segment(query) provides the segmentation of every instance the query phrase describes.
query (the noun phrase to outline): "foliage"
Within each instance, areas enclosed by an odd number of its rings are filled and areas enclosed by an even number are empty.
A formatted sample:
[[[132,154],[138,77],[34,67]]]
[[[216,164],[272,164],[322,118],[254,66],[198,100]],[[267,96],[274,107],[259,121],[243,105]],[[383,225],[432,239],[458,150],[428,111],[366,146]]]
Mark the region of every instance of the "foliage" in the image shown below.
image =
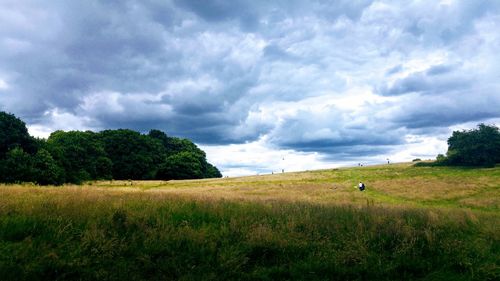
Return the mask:
[[[23,182],[34,182],[41,185],[58,185],[66,182],[71,183],[81,183],[88,180],[111,179],[174,179],[222,177],[218,169],[207,162],[205,153],[189,140],[172,137],[168,137],[164,132],[157,130],[151,130],[147,136],[134,131],[125,129],[113,130],[107,130],[97,133],[89,131],[72,131],[68,132],[60,131],[53,132],[47,140],[32,138],[28,133],[25,123],[13,115],[0,111],[0,182],[8,183]]]
[[[415,161],[417,162],[413,165],[416,167],[432,167],[445,166],[448,164],[446,156],[445,156],[442,154],[438,154],[435,161],[426,162],[422,161]]]
[[[49,153],[44,149],[38,150],[36,154],[32,156],[25,152],[21,148],[17,147],[12,149],[7,153],[6,158],[0,161],[0,182],[10,183],[21,182],[34,182],[41,185],[59,185],[64,182],[63,171]]]
[[[168,137],[164,132],[157,130],[151,130],[148,135],[150,137],[159,140],[165,149],[168,157],[169,156],[182,152],[186,151],[190,152],[194,154],[200,158],[206,158],[205,152],[204,152],[188,139],[184,139],[173,137]]]
[[[222,177],[222,175],[216,167],[207,162],[205,152],[198,148],[194,143],[187,139],[183,139],[174,137],[168,137],[164,132],[157,130],[151,130],[148,135],[149,136],[160,141],[165,149],[167,157],[161,166],[156,177],[158,179],[172,179],[195,178],[213,178]],[[189,152],[190,156],[188,158],[186,154],[172,157],[183,152]],[[178,162],[184,158],[189,162],[183,163]],[[198,170],[193,170],[191,169],[200,169]]]
[[[29,154],[23,151],[23,149],[19,147],[15,147],[7,152],[5,158],[0,163],[0,180],[5,183],[28,182],[33,180],[33,169],[32,160]]]
[[[493,167],[496,163],[500,163],[500,133],[498,127],[479,124],[477,129],[458,131],[454,131],[452,135],[448,140],[448,150],[446,156],[442,154],[438,154],[435,162],[417,162],[414,166],[424,167],[425,166],[472,166]]]
[[[446,162],[446,160],[447,160],[445,155],[441,154],[438,154],[436,158],[436,161],[442,163]]]
[[[212,164],[208,163],[207,162],[207,166],[206,171],[204,175],[204,178],[221,178],[222,176],[221,172],[214,166]]]
[[[187,151],[183,151],[168,157],[158,172],[158,178],[165,179],[198,179],[203,177],[202,165],[199,159],[196,154]]]
[[[33,166],[33,181],[41,185],[59,185],[64,183],[63,172],[62,168],[56,162],[48,151],[44,149],[41,149],[34,155],[32,164]]]
[[[123,129],[117,130],[106,130],[99,133],[99,136],[103,143],[105,151],[113,163],[112,172],[113,179],[152,179],[155,177],[158,167],[166,156],[165,151],[159,141],[131,130]]]
[[[84,181],[96,179],[104,179],[109,178],[110,170],[103,170],[102,159],[107,157],[102,143],[95,133],[88,131],[85,132],[75,131],[66,132],[62,131],[56,131],[50,135],[47,141],[47,148],[56,161],[64,169],[65,182],[78,183]]]
[[[13,115],[5,112],[0,112],[0,159],[3,158],[8,151],[16,147],[20,147],[26,152],[31,154],[36,152],[36,143],[34,139],[29,135],[28,131],[24,122]]]
[[[498,128],[494,126],[490,126],[483,124],[479,124],[477,129],[466,131],[454,131],[452,135],[448,140],[448,149],[446,162],[451,165],[482,166],[487,166],[491,167],[500,162],[500,133]]]

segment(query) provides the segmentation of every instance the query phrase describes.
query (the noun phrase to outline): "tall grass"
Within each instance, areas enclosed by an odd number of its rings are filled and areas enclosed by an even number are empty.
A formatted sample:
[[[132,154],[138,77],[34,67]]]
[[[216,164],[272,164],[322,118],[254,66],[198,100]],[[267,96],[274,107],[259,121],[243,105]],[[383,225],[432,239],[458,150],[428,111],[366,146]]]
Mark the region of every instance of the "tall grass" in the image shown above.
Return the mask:
[[[7,187],[0,187],[0,280],[282,280],[499,280],[500,234],[498,215],[453,209],[379,206],[368,200],[364,205],[342,206],[278,200],[242,201],[208,197],[190,198],[173,194],[157,192],[127,192],[111,189],[72,187],[59,188]]]

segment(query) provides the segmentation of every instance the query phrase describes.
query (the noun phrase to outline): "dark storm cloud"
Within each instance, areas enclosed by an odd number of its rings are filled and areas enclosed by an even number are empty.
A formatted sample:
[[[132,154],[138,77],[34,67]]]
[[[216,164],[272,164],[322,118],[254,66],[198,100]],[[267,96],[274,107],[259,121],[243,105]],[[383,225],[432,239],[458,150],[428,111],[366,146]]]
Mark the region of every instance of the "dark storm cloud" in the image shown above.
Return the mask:
[[[393,145],[386,146],[376,145],[378,146],[368,145],[355,145],[357,146],[336,147],[331,149],[327,151],[323,151],[323,155],[322,159],[328,161],[339,162],[339,161],[343,162],[347,161],[356,162],[360,161],[360,159],[367,159],[371,157],[379,156],[380,159],[376,162],[380,163],[385,159],[385,155],[389,155],[395,150]]]
[[[90,129],[129,128],[144,132],[155,128],[205,144],[248,143],[264,137],[277,148],[320,153],[326,158],[354,159],[358,156],[384,154],[394,147],[405,144],[406,134],[431,135],[453,125],[499,117],[498,78],[499,68],[496,64],[500,42],[498,31],[500,1],[351,1],[347,0],[287,1],[197,1],[193,0],[94,1],[3,1],[0,5],[0,109],[15,113],[29,123],[57,129],[56,116],[71,116]],[[308,99],[317,98],[317,103],[335,102],[352,95],[366,102],[357,106],[338,106],[321,113],[306,103]]]
[[[361,124],[356,120],[356,116],[349,112],[330,107],[327,112],[301,112],[294,117],[281,124],[269,140],[277,146],[298,151],[315,152],[319,152],[323,154],[324,159],[335,159],[339,161],[350,160],[362,157],[367,157],[386,153],[396,146],[404,143],[405,130],[394,126],[389,129],[387,123],[377,122],[377,120],[371,120],[375,122]]]
[[[347,0],[336,0],[332,1],[322,0],[309,1],[291,0],[268,1],[262,0],[249,1],[243,0],[228,1],[218,0],[205,1],[193,0],[175,0],[176,4],[194,13],[201,18],[208,22],[214,23],[237,22],[242,30],[248,32],[266,32],[260,29],[260,22],[264,20],[267,24],[281,21],[285,18],[305,17],[312,16],[324,18],[330,21],[334,21],[339,17],[344,16],[353,19],[358,19],[361,15],[364,9],[371,4],[370,0],[353,1]]]
[[[455,67],[448,65],[436,65],[438,66],[433,66],[425,72],[420,72],[412,74],[404,78],[396,80],[392,85],[384,85],[376,91],[381,95],[386,96],[394,96],[412,93],[429,94],[442,94],[442,93],[455,91],[461,89],[467,89],[471,87],[473,82],[473,77],[469,77],[461,73],[457,73],[454,75],[446,75],[454,70]]]
[[[11,72],[17,74],[13,81],[17,88],[13,94],[25,100],[33,99],[38,100],[37,106],[16,106],[24,115],[40,114],[49,109],[55,107],[72,112],[80,104],[81,98],[93,91],[105,89],[112,89],[116,91],[140,91],[157,90],[162,85],[161,78],[176,67],[170,67],[170,60],[179,54],[174,51],[168,50],[163,38],[163,31],[146,18],[143,11],[137,10],[125,5],[114,5],[104,2],[79,2],[73,1],[58,5],[54,2],[38,6],[36,1],[27,11],[41,16],[27,20],[25,10],[20,9],[12,13],[20,19],[13,20],[12,28],[23,28],[15,23],[31,20],[32,34],[22,34],[23,38],[8,37],[12,40],[21,40],[27,44],[25,48],[3,59],[4,65]]]
[[[395,80],[392,85],[385,85],[379,88],[377,93],[384,96],[405,96],[397,104],[397,109],[392,111],[391,122],[410,129],[421,128],[428,128],[429,133],[435,131],[439,128],[470,122],[480,122],[488,119],[500,117],[500,113],[497,109],[500,105],[500,98],[497,93],[500,89],[500,85],[494,80],[495,75],[480,69],[468,68],[462,63],[432,65],[427,70],[409,74],[403,78]],[[489,68],[486,64],[481,67]]]
[[[273,44],[270,44],[264,48],[263,53],[264,56],[272,60],[282,60],[299,59],[291,55],[284,50],[278,46]]]
[[[256,8],[259,7],[250,1],[226,1],[220,0],[208,1],[186,0],[175,1],[179,6],[184,7],[193,12],[200,17],[209,22],[225,22],[229,20],[236,20],[244,31],[252,31],[257,29],[259,24],[258,12]]]
[[[55,109],[74,114],[83,114],[79,108],[85,97],[96,92],[109,91],[124,93],[161,93],[166,84],[205,73],[229,85],[215,95],[209,94],[205,88],[194,94],[178,93],[176,98],[161,101],[172,105],[179,116],[197,114],[202,115],[206,111],[217,111],[222,115],[258,81],[258,73],[241,81],[242,77],[248,76],[248,69],[240,69],[237,63],[226,60],[231,48],[213,56],[209,53],[222,42],[214,42],[214,46],[197,46],[191,50],[182,44],[200,44],[198,40],[183,40],[211,30],[210,24],[238,21],[243,29],[256,29],[260,18],[275,19],[269,13],[281,9],[278,21],[286,20],[288,14],[310,6],[306,13],[313,14],[315,9],[329,9],[337,16],[342,15],[344,8],[349,16],[361,13],[359,7],[340,0],[336,6],[319,1],[307,6],[302,1],[269,3],[248,1],[229,2],[225,1],[178,1],[173,3],[161,1],[121,1],[59,2],[43,3],[27,1],[16,5],[9,3],[4,11],[7,16],[4,25],[11,28],[2,30],[2,37],[15,43],[4,54],[1,61],[7,72],[18,74],[9,80],[10,87],[2,105],[12,108],[29,122],[42,122],[46,112]],[[116,119],[110,114],[92,111],[90,116],[96,118],[103,127],[120,125],[137,128],[145,124],[130,116],[115,114]],[[244,122],[246,108],[242,108],[237,119],[227,124]],[[172,126],[163,125],[164,130],[178,128],[175,123],[176,117],[170,115]],[[190,20],[198,28],[182,28],[183,20]],[[164,122],[164,115],[150,117],[153,124]],[[197,18],[185,13],[190,11],[209,23],[199,23]],[[274,46],[274,56],[286,56],[285,52],[279,53],[279,47]],[[264,52],[271,56],[273,48],[271,43]],[[230,119],[216,116],[214,121]],[[201,120],[211,121],[204,115]],[[222,130],[219,135],[227,133]]]
[[[436,65],[429,68],[425,73],[426,75],[431,76],[440,75],[451,72],[452,71],[458,67],[455,65],[451,65],[439,64],[441,65]]]
[[[48,6],[28,5],[33,13],[50,12],[50,21],[46,17],[34,18],[32,25],[46,25],[46,29],[34,28],[33,33],[25,35],[27,49],[1,59],[8,72],[20,74],[9,81],[13,86],[8,89],[6,103],[29,122],[40,121],[46,112],[54,108],[66,112],[88,116],[95,119],[103,128],[114,127],[125,127],[142,130],[148,130],[144,126],[152,126],[174,131],[179,135],[192,136],[191,131],[203,131],[207,128],[218,128],[213,124],[222,121],[228,126],[245,118],[245,110],[240,111],[242,116],[234,121],[224,117],[224,110],[242,96],[251,83],[236,65],[217,60],[226,54],[217,54],[212,59],[208,54],[191,63],[189,50],[182,44],[190,44],[196,49],[199,42],[181,37],[189,34],[176,35],[174,29],[182,13],[178,8],[156,2],[110,2],[106,1],[54,3]],[[130,95],[140,96],[145,93],[161,96],[169,84],[207,73],[212,74],[215,81],[223,79],[228,84],[216,93],[203,89],[174,93],[175,98],[159,100],[157,106],[148,105],[147,99],[129,100]],[[109,107],[95,106],[81,110],[82,101],[98,92],[101,97],[98,102],[105,103],[109,91],[122,94],[116,96],[116,103],[126,109],[111,112]],[[161,112],[161,104],[173,107],[172,112]],[[216,141],[224,131],[219,134],[210,131],[212,143]],[[24,11],[19,9],[14,16],[25,17]],[[46,33],[41,36],[34,36],[39,32]],[[202,133],[196,133],[202,140]]]
[[[284,143],[280,144],[283,148],[292,149],[296,151],[314,152],[318,152],[322,154],[322,158],[326,160],[339,161],[346,161],[369,157],[388,153],[394,149],[394,145],[401,143],[397,141],[388,141],[376,140],[364,143],[361,136],[360,139],[353,140],[340,143],[327,140],[321,140],[305,142]]]
[[[427,96],[416,99],[412,99],[407,103],[401,103],[398,109],[394,114],[393,121],[398,124],[406,127],[410,129],[423,128],[429,128],[431,132],[436,130],[435,127],[446,127],[468,122],[475,122],[479,123],[483,120],[500,117],[498,110],[500,106],[500,97],[494,94],[490,94],[490,90],[494,93],[498,92],[498,89],[490,89],[485,93],[481,93],[483,90],[447,92],[447,94],[442,96]]]
[[[398,65],[393,67],[387,71],[386,72],[386,76],[390,76],[391,75],[402,71],[403,69],[401,65]]]
[[[475,24],[477,20],[492,14],[497,14],[500,9],[500,2],[493,0],[487,0],[485,1],[449,1],[449,4],[438,3],[441,1],[434,1],[430,6],[428,2],[413,1],[408,7],[412,11],[404,13],[410,19],[404,26],[404,30],[408,32],[416,38],[428,48],[434,48],[459,43],[470,34],[475,32]]]

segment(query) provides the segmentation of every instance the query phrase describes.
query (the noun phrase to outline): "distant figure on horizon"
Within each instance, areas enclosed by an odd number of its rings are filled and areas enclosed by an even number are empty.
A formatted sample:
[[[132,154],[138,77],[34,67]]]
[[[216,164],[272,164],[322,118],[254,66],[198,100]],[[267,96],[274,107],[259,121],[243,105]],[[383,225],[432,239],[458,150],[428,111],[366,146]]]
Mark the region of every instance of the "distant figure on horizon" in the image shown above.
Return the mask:
[[[364,183],[360,182],[359,181],[358,187],[360,191],[364,191],[365,190],[365,186]]]

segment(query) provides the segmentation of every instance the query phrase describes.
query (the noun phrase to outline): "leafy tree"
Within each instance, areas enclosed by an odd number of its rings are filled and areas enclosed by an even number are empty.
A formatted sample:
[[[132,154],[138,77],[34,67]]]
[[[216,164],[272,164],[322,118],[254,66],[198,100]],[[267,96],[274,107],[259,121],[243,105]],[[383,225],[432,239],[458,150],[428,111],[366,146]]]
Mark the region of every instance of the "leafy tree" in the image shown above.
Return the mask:
[[[205,158],[206,156],[205,152],[198,148],[194,143],[187,139],[183,139],[174,137],[168,137],[164,132],[157,130],[151,130],[148,135],[150,137],[159,140],[165,149],[168,156],[170,156],[182,152],[187,151],[192,153],[201,158]]]
[[[209,163],[207,163],[207,167],[205,172],[204,174],[204,178],[221,178],[222,176],[221,172],[214,166]]]
[[[151,130],[148,135],[150,137],[159,140],[162,144],[166,151],[168,157],[178,154],[182,152],[189,152],[192,156],[197,158],[198,161],[201,166],[202,178],[213,178],[222,177],[222,175],[218,169],[206,161],[206,153],[195,144],[188,139],[184,139],[173,137],[168,137],[164,132],[157,130]],[[164,174],[161,173],[156,177],[160,179],[165,178]],[[169,165],[162,165],[162,169],[163,168]],[[165,160],[168,162],[168,159]]]
[[[66,132],[62,131],[56,131],[50,135],[47,141],[47,148],[56,161],[64,170],[65,181],[75,183],[79,183],[88,180],[108,178],[111,171],[103,170],[102,159],[107,157],[103,144],[95,133],[88,131],[85,132],[75,131]]]
[[[500,162],[500,134],[499,129],[495,126],[490,126],[483,124],[479,124],[477,129],[466,131],[454,131],[452,135],[448,140],[448,149],[446,162],[451,165],[487,166],[494,166],[495,164]]]
[[[162,145],[165,149],[166,154],[169,155],[175,154],[174,149],[174,143],[172,142],[173,138],[172,137],[168,137],[164,132],[156,129],[152,129],[148,134],[149,137],[158,140]]]
[[[97,158],[96,163],[96,171],[97,179],[106,179],[108,180],[113,178],[112,175],[112,169],[113,165],[112,160],[107,157],[101,156]]]
[[[32,154],[36,152],[36,143],[34,139],[29,134],[25,124],[23,121],[11,114],[4,112],[0,112],[0,158],[3,158],[8,151],[15,147],[19,147],[23,149],[23,151]]]
[[[203,178],[202,164],[201,164],[197,155],[187,151],[184,151],[168,157],[165,162],[159,169],[157,177],[163,179],[169,180],[170,179],[196,179]]]
[[[154,179],[159,166],[164,160],[166,156],[165,150],[161,143],[157,139],[151,138],[134,131],[125,129],[117,130],[106,130],[99,133],[99,135],[104,144],[105,151],[113,163],[112,174],[114,179]]]
[[[62,131],[53,132],[47,140],[33,138],[28,133],[25,123],[11,114],[0,112],[0,182],[12,182],[33,181],[43,185],[48,184],[61,184],[65,182],[79,183],[86,180],[103,179],[137,179],[170,178],[181,179],[211,177],[221,177],[220,171],[215,167],[207,162],[205,153],[190,140],[172,137],[168,137],[164,132],[157,130],[151,130],[148,135],[143,135],[137,132],[123,129],[117,130],[107,130],[99,133],[75,131],[66,132]]]
[[[33,158],[33,180],[37,183],[41,185],[59,185],[64,183],[63,173],[62,169],[53,158],[48,151],[44,149],[40,149]]]
[[[33,181],[33,167],[32,160],[29,154],[23,151],[23,149],[19,147],[15,147],[7,152],[5,158],[1,161],[0,166],[0,181],[5,183],[28,182]]]

